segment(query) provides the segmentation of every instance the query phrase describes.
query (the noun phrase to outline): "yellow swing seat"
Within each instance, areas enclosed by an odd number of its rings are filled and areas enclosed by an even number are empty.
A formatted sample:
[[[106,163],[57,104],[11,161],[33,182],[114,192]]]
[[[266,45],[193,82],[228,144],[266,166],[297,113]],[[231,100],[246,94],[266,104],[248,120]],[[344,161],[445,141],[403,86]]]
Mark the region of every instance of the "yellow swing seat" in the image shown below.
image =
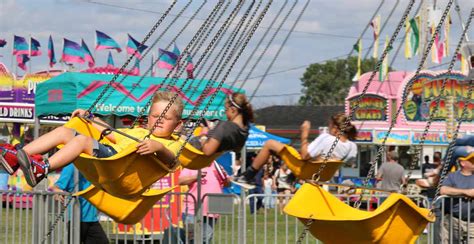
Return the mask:
[[[187,143],[183,149],[179,157],[179,161],[180,161],[182,167],[195,170],[204,168],[210,166],[213,161],[218,158],[221,154],[222,153],[216,153],[210,156],[206,156],[203,152],[192,146],[191,144]]]
[[[92,185],[86,189],[75,194],[77,196],[83,197],[103,213],[112,218],[115,222],[125,224],[134,224],[140,221],[155,204],[164,196],[175,187],[158,190],[159,189],[149,189],[140,195],[133,198],[124,199],[122,198],[116,197]]]
[[[319,240],[325,243],[414,243],[429,222],[434,222],[434,215],[431,215],[429,209],[419,207],[404,195],[396,193],[391,194],[377,209],[371,212],[357,209],[349,206],[342,202],[337,198],[317,185],[305,183],[296,193],[284,209],[285,213],[298,218],[305,224],[309,219],[313,220],[309,228],[310,233]]]
[[[468,156],[464,157],[460,157],[459,160],[465,161],[469,161],[474,164],[474,153],[470,153]]]
[[[297,150],[291,146],[285,145],[284,147],[278,154],[297,178],[306,180],[307,179],[311,179],[314,173],[316,173],[321,166],[325,162],[322,160],[303,160]],[[322,172],[320,176],[319,181],[327,181],[331,179],[343,163],[343,162],[339,160],[330,159],[326,162],[326,166]]]
[[[81,154],[74,162],[75,165],[85,178],[98,188],[101,189],[114,196],[122,198],[133,198],[139,196],[155,182],[170,172],[174,171],[175,168],[169,168],[153,155],[139,155],[135,153],[137,143],[133,143],[123,150],[108,158],[98,158],[85,154]],[[97,139],[100,137],[100,132],[84,119],[74,117],[63,126],[74,129],[79,133]],[[105,137],[103,141],[108,142]]]

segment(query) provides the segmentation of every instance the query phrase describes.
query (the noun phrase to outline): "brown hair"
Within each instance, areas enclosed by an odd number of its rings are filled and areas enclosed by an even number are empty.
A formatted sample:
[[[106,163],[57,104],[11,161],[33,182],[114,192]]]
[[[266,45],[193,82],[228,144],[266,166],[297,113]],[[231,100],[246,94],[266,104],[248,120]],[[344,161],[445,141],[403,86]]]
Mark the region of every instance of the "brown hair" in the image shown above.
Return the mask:
[[[339,113],[332,116],[331,117],[329,123],[336,127],[339,130],[350,140],[354,140],[356,136],[357,132],[357,130],[353,124],[349,122],[344,130],[342,130],[347,119],[348,119],[346,115],[343,113]]]
[[[245,125],[249,125],[252,122],[254,122],[254,116],[252,107],[244,93],[233,93],[227,97],[232,106],[236,107],[238,110],[243,116],[243,121]]]
[[[175,95],[175,93],[166,91],[158,91],[154,94],[152,102],[155,103],[163,101],[168,102],[172,101],[172,100]],[[173,105],[175,107],[175,111],[178,117],[178,119],[181,119],[184,107],[184,106],[183,102],[181,98],[177,97],[174,102]]]

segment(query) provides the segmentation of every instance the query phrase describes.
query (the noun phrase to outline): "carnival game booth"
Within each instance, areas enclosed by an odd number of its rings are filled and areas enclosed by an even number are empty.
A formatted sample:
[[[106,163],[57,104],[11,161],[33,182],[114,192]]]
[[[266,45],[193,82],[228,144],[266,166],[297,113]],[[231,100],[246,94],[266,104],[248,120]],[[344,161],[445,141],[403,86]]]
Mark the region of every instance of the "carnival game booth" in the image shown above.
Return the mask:
[[[225,120],[225,114],[224,101],[227,95],[236,91],[227,86],[217,89],[217,84],[212,85],[208,92],[204,94],[208,80],[203,82],[190,80],[184,88],[180,89],[185,79],[177,79],[173,84],[170,78],[164,82],[164,78],[156,77],[118,76],[117,81],[110,88],[112,95],[105,101],[97,104],[93,112],[97,115],[103,115],[105,120],[116,128],[125,127],[123,121],[125,116],[130,122],[135,117],[139,115],[141,110],[157,90],[171,90],[176,91],[185,103],[183,117],[187,119],[193,109],[200,97],[205,96],[196,114],[197,118],[209,101],[211,95],[217,94],[204,117],[210,120]],[[68,115],[77,108],[89,108],[113,77],[114,75],[81,73],[65,73],[38,85],[35,103],[38,116],[49,115]],[[182,200],[180,196],[180,188],[176,187],[171,194],[158,201],[144,219],[134,226],[118,224],[116,230],[118,239],[126,238],[128,234],[138,233],[144,236],[155,235],[159,236],[171,225],[180,225],[180,214]],[[151,188],[157,189],[168,188],[177,185],[178,170],[156,182]]]
[[[455,128],[454,121],[459,118],[464,106],[468,106],[466,117],[461,126],[459,137],[470,133],[474,128],[474,101],[471,97],[466,105],[464,101],[468,92],[469,85],[463,74],[456,72],[448,76],[443,72],[422,71],[416,78],[413,72],[397,71],[389,73],[386,80],[382,82],[374,78],[369,86],[366,94],[362,99],[352,118],[352,122],[358,129],[357,141],[359,152],[357,166],[352,169],[353,175],[366,176],[369,167],[368,162],[375,159],[376,153],[388,130],[392,116],[396,114],[397,109],[402,103],[402,110],[391,133],[387,140],[386,145],[396,147],[400,155],[400,163],[407,169],[413,158],[413,146],[419,144],[430,113],[435,105],[435,97],[441,95],[440,103],[438,111],[434,118],[421,151],[420,159],[426,154],[431,158],[434,151],[441,151],[444,155],[451,137],[451,133]],[[346,99],[346,113],[350,114],[350,105],[360,96],[370,77],[370,73],[364,73],[359,80],[353,84]],[[419,162],[413,173],[414,177],[421,177],[421,166],[423,162]],[[444,79],[447,79],[445,94],[439,94]],[[402,101],[404,92],[408,93],[406,101]],[[407,90],[411,82],[413,84],[410,90]]]

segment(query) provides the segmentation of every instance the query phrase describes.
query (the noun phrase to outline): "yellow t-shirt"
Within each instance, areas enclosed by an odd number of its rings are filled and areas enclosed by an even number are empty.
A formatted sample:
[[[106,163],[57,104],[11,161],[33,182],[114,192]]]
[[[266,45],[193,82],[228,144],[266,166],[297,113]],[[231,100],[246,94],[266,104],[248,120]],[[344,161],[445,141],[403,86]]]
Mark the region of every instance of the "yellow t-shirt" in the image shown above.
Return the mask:
[[[121,151],[126,148],[130,145],[137,142],[125,136],[115,132],[113,132],[114,137],[116,142],[108,144],[114,148],[117,152]],[[182,145],[182,143],[177,140],[169,139],[162,138],[151,135],[150,139],[157,141],[161,143],[176,156]],[[118,129],[118,130],[136,138],[143,140],[146,135],[148,135],[149,131],[143,128],[131,128],[133,129],[125,128]]]

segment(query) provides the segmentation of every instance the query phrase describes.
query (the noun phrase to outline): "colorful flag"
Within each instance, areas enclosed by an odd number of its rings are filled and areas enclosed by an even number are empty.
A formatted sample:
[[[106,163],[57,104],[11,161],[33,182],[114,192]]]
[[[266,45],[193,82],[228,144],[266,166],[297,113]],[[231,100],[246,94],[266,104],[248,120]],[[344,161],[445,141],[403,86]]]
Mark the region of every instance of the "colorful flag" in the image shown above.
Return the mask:
[[[140,47],[140,42],[139,42],[132,37],[130,36],[132,35],[128,34],[127,53],[131,55],[135,54],[135,58],[136,57],[141,59],[141,55],[146,48],[148,48],[149,47],[145,45],[141,45]]]
[[[444,45],[445,49],[444,54],[446,57],[449,56],[449,40],[450,30],[452,22],[451,19],[450,14],[448,14],[447,17],[446,24],[445,22],[444,34],[445,42],[444,40]]]
[[[462,73],[467,75],[469,71],[469,70],[466,59],[465,59],[464,55],[460,54],[459,53],[458,58],[459,56],[461,57],[457,59],[460,59],[461,65],[461,71]]]
[[[177,46],[175,42],[173,52],[178,58],[181,54],[181,52]]]
[[[133,68],[131,71],[131,73],[134,75],[138,75],[136,76],[140,75],[140,59],[138,58],[136,58],[134,67]]]
[[[5,39],[0,39],[0,48],[4,47],[7,43]]]
[[[174,52],[170,52],[162,49],[159,49],[159,59],[157,64],[158,68],[172,70],[176,64],[179,57]]]
[[[90,50],[83,39],[81,39],[81,46],[83,50],[84,54],[84,59],[87,63],[88,61],[88,67],[91,68],[95,66],[95,59],[94,59]]]
[[[390,51],[391,47],[388,46],[389,41],[389,37],[387,35],[384,47],[384,50],[387,49],[387,54],[384,59],[381,66],[380,65],[379,76],[379,81],[383,82],[385,79],[388,73],[388,52]]]
[[[381,17],[382,16],[378,15],[371,21],[370,25],[372,26],[373,30],[374,45],[373,46],[373,57],[375,60],[378,56],[378,51],[379,41],[380,29]]]
[[[30,56],[39,56],[43,53],[39,49],[41,46],[39,42],[35,39],[31,37],[30,40]]]
[[[439,54],[442,52],[439,50],[438,50],[440,46],[439,37],[439,35],[436,35],[434,41],[431,51],[431,55],[432,63],[440,64],[441,63],[440,60],[442,57],[440,59]],[[431,31],[430,33],[432,36],[434,32],[435,34],[435,28],[434,23],[431,27]]]
[[[17,62],[18,68],[19,66],[22,70],[26,71],[27,69],[26,64],[30,59],[27,54],[21,54],[16,56],[17,58]]]
[[[420,34],[419,30],[420,20],[421,22],[420,16],[416,16],[416,17],[411,19],[409,23],[410,23],[411,32],[410,35],[411,52],[412,56],[414,56],[418,54],[419,50],[419,46]]]
[[[404,55],[406,59],[411,59],[413,55],[412,56],[411,48],[412,44],[411,43],[411,32],[412,32],[410,24],[410,20],[407,19],[405,25],[405,50]]]
[[[29,55],[29,48],[25,38],[23,37],[18,36],[14,35],[14,42],[13,51],[13,55],[20,55],[24,54]]]
[[[121,48],[120,47],[116,41],[106,34],[102,32],[96,30],[96,39],[97,43],[96,46],[96,50],[113,49],[118,50],[116,51],[121,52]]]
[[[77,43],[64,38],[63,52],[61,60],[64,62],[75,63],[79,63],[81,64],[85,62],[84,57],[84,51],[82,47]]]
[[[108,55],[107,62],[107,67],[114,67],[115,65],[114,66],[114,61],[110,50]]]
[[[188,55],[186,61],[187,61],[186,70],[187,74],[189,79],[193,79],[194,77],[193,70],[194,72],[194,65],[192,59],[190,55]]]
[[[360,38],[357,43],[353,47],[356,52],[358,52],[357,67],[357,71],[354,77],[353,76],[353,81],[358,81],[360,79],[361,73],[361,68],[362,50],[362,42]]]
[[[56,64],[56,60],[55,56],[53,40],[51,34],[48,41],[48,55],[50,68],[51,68]]]

